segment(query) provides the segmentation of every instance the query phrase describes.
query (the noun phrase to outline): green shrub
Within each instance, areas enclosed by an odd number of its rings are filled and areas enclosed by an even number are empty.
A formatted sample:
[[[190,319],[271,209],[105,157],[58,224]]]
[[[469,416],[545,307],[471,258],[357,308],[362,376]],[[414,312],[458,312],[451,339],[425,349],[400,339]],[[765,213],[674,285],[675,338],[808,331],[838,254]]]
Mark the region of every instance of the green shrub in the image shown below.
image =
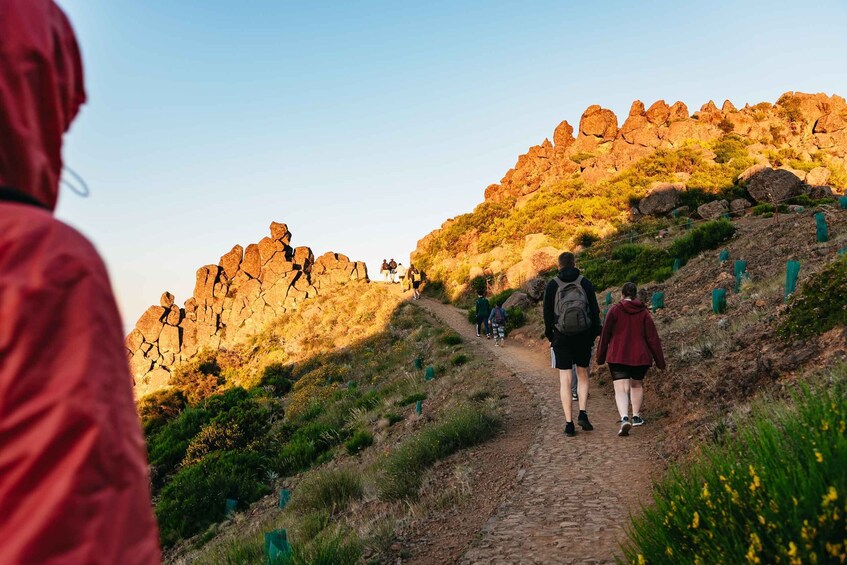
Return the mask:
[[[360,542],[353,533],[323,532],[310,542],[305,544],[293,543],[291,553],[283,558],[276,561],[273,565],[355,565],[359,563],[362,555],[362,547]]]
[[[155,434],[147,438],[148,457],[151,468],[151,478],[155,489],[161,487],[167,478],[179,465],[184,458],[191,441],[210,420],[209,412],[200,408],[190,408],[185,410],[175,419],[167,423]]]
[[[641,284],[653,281],[660,282],[671,276],[674,259],[680,259],[683,264],[701,252],[716,248],[731,238],[735,230],[734,226],[727,220],[718,220],[701,224],[678,238],[666,249],[654,246],[634,243],[623,243],[609,250],[601,247],[591,249],[580,256],[579,264],[584,275],[593,282],[598,289],[621,285],[629,281]]]
[[[507,316],[506,331],[509,332],[515,329],[523,326],[526,322],[526,315],[524,311],[516,307],[512,307],[507,310]]]
[[[822,271],[805,282],[789,303],[789,311],[778,327],[779,334],[785,338],[802,339],[823,333],[835,327],[847,325],[847,257],[841,257],[830,264]]]
[[[268,491],[262,480],[267,460],[258,454],[225,452],[211,454],[197,464],[184,468],[174,475],[171,481],[163,488],[155,509],[163,543],[170,546],[181,538],[190,536],[223,519],[226,499],[236,499],[242,506],[258,499]]]
[[[460,353],[451,357],[451,361],[452,365],[456,366],[460,366],[468,362],[470,358],[464,354]]]
[[[145,436],[149,436],[157,432],[170,421],[177,418],[186,405],[186,398],[182,391],[174,388],[155,392],[141,399],[138,403],[138,410],[143,426]]]
[[[575,246],[589,247],[602,238],[594,231],[588,228],[582,228],[577,230],[573,237],[573,242]]]
[[[273,387],[274,394],[278,396],[282,396],[288,393],[292,387],[292,367],[289,365],[284,365],[280,363],[267,365],[263,370],[260,382],[260,386],[268,386]]]
[[[424,286],[422,293],[424,295],[444,303],[448,303],[450,300],[444,282],[439,280],[429,280]]]
[[[278,471],[285,474],[292,474],[308,468],[333,447],[345,439],[342,431],[328,423],[320,422],[310,422],[296,430],[280,451],[277,457],[275,465]]]
[[[466,405],[455,409],[444,417],[442,422],[428,426],[393,451],[383,462],[382,469],[384,476],[380,484],[380,496],[386,500],[394,500],[406,498],[414,498],[417,494],[424,471],[438,460],[446,457],[461,449],[476,445],[490,438],[500,429],[501,421],[497,415],[480,405]]]
[[[760,203],[753,207],[752,211],[754,215],[763,215],[767,213],[773,214],[776,209],[772,204],[766,203]]]
[[[460,335],[453,331],[448,331],[440,338],[440,342],[445,345],[449,346],[453,346],[462,343],[462,339]]]
[[[313,512],[326,511],[332,514],[343,512],[351,501],[361,499],[364,493],[360,471],[352,469],[333,469],[313,473],[306,476],[299,484],[293,493],[289,506],[292,511],[301,514]]]
[[[402,415],[396,413],[391,412],[384,414],[384,417],[388,422],[390,426],[401,421],[405,419]]]
[[[737,135],[725,135],[713,145],[713,150],[716,155],[715,162],[721,164],[727,163],[736,158],[747,158],[746,143],[744,139]]]
[[[373,436],[368,430],[357,430],[345,443],[348,454],[353,455],[360,452],[373,444]]]
[[[844,429],[847,418],[847,369],[843,366],[835,372],[834,382],[801,387],[791,408],[771,402],[757,408],[748,420],[740,423],[737,434],[723,445],[707,447],[698,462],[687,468],[674,470],[656,487],[653,504],[634,520],[629,542],[623,550],[629,563],[836,563],[845,550],[844,535],[847,523],[844,501],[847,494],[847,434]]]
[[[490,297],[489,301],[492,306],[497,305],[501,305],[513,294],[518,291],[516,290],[518,289],[510,288],[502,291]]]
[[[405,406],[421,401],[425,400],[427,397],[426,393],[416,393],[406,396],[396,403],[396,405],[401,407]]]
[[[469,286],[472,291],[476,294],[481,293],[479,292],[485,293],[487,289],[487,285],[488,281],[485,276],[480,275],[475,277],[470,281]]]

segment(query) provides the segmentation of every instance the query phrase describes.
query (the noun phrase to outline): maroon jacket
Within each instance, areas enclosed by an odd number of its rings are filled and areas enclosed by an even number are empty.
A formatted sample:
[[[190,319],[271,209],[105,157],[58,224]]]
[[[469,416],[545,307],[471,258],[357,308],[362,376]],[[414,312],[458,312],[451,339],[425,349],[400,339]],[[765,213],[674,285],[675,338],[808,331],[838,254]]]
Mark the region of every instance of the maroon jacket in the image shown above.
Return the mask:
[[[643,303],[637,300],[624,300],[612,307],[608,313],[604,324],[597,355],[597,363],[601,365],[607,362],[633,366],[651,366],[654,360],[657,367],[664,370],[666,366],[661,344],[655,325],[649,312]]]

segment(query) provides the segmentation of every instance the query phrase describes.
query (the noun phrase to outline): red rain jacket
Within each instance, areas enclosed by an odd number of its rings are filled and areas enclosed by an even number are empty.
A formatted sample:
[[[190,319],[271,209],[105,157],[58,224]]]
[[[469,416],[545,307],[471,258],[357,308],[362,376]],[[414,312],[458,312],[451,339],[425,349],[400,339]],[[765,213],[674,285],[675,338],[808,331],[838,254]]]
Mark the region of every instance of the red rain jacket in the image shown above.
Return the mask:
[[[157,530],[152,512],[144,444],[134,403],[119,316],[104,265],[91,244],[77,232],[53,218],[61,169],[61,140],[85,99],[78,45],[64,13],[50,0],[0,0],[0,309],[0,561],[3,565],[24,564],[149,564],[161,562]]]
[[[633,366],[651,366],[654,360],[659,369],[665,370],[665,361],[660,340],[655,325],[649,312],[643,303],[637,300],[624,300],[612,307],[606,316],[597,353],[597,363],[601,365],[607,362]]]

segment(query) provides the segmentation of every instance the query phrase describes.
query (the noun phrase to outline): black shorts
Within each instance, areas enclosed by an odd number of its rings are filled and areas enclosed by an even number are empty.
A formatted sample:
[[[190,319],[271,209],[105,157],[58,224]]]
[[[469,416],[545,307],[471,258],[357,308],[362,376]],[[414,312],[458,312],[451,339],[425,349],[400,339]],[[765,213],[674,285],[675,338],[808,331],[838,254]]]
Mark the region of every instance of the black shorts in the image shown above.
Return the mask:
[[[647,372],[652,366],[633,366],[614,363],[608,363],[611,374],[613,380],[622,380],[626,379],[643,380]]]
[[[413,281],[412,286],[414,289],[418,289],[420,285],[420,281]]]
[[[589,367],[595,338],[589,333],[585,333],[572,336],[557,336],[551,346],[551,353],[552,367],[557,369],[564,370],[572,369],[573,365],[584,368]]]

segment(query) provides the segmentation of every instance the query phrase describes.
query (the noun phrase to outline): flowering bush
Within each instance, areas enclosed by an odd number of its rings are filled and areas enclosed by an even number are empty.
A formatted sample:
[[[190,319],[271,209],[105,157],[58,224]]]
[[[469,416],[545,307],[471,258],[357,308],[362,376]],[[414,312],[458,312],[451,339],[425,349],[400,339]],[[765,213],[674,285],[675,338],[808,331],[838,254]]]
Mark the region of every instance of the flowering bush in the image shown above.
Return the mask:
[[[794,395],[792,407],[771,404],[759,407],[747,421],[740,423],[737,435],[721,446],[706,448],[702,462],[687,469],[672,471],[667,479],[655,489],[655,503],[634,520],[629,543],[624,549],[627,562],[636,563],[835,563],[847,561],[847,475],[844,471],[847,467],[847,367],[840,367],[828,382],[821,381],[813,387],[805,385]]]

